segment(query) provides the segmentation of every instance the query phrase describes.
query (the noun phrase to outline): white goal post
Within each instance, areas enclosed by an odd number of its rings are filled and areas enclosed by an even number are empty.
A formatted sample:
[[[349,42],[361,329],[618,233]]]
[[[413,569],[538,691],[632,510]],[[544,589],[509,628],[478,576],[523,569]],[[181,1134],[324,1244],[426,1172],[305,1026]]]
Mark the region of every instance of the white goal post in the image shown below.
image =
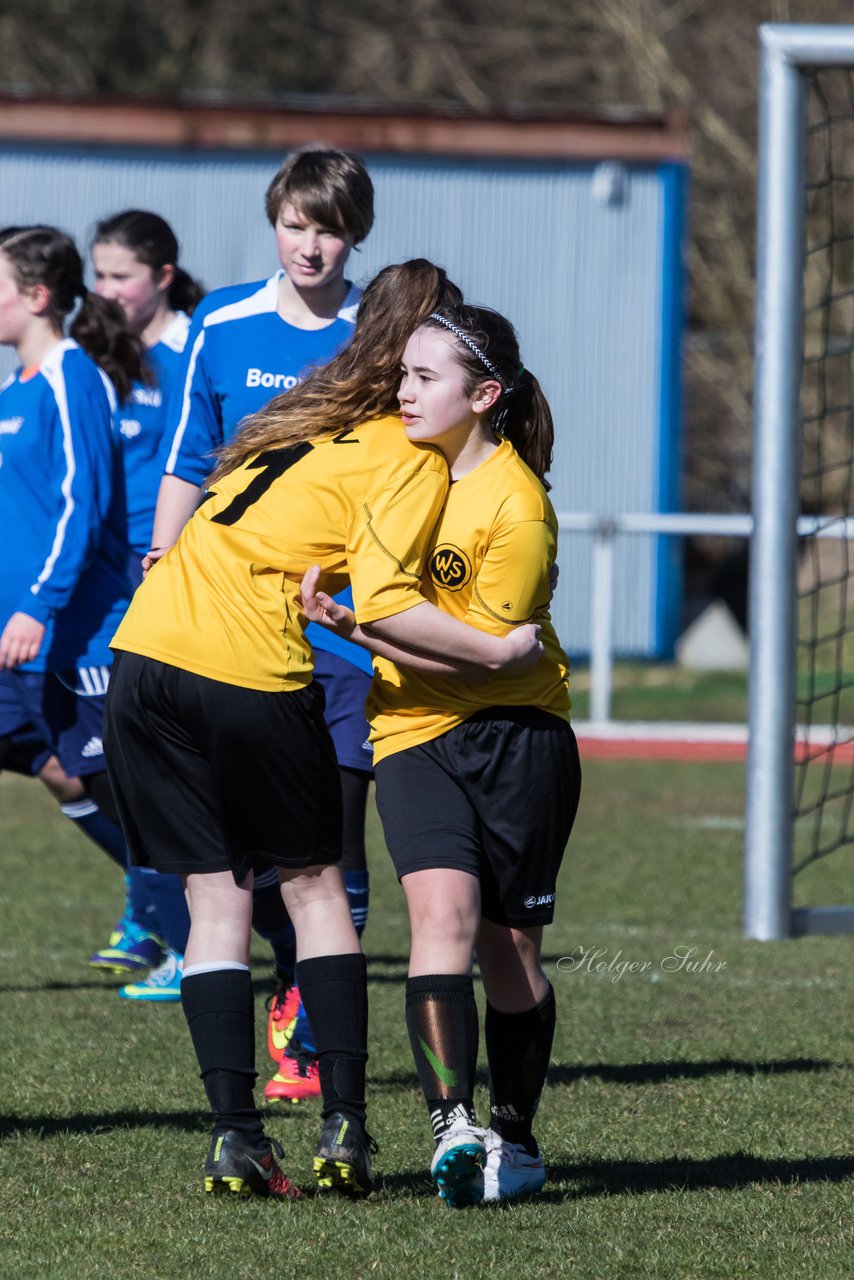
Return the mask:
[[[768,24],[761,27],[760,128],[758,182],[755,420],[753,467],[753,530],[750,581],[751,657],[745,867],[744,928],[747,936],[764,941],[807,933],[854,933],[854,905],[792,909],[795,718],[796,714],[796,571],[801,441],[801,392],[805,242],[805,199],[808,72],[824,68],[854,67],[854,26]]]

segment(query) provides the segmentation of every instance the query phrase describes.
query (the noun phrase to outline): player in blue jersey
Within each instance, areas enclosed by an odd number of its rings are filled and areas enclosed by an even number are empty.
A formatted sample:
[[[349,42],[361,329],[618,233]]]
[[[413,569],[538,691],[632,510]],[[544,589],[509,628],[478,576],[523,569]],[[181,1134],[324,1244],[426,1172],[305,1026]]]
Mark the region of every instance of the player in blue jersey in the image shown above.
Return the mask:
[[[42,778],[68,815],[124,869],[127,855],[106,775],[102,742],[104,696],[112,658],[108,643],[129,602],[124,494],[111,414],[116,395],[127,396],[134,381],[144,379],[141,344],[126,330],[120,309],[86,290],[78,251],[68,235],[52,227],[34,226],[0,229],[0,343],[15,347],[21,364],[0,388],[0,543],[4,548],[0,571],[0,768]],[[64,336],[65,319],[82,300],[69,337]]]
[[[361,293],[344,276],[349,251],[366,237],[373,223],[373,188],[362,160],[338,150],[307,149],[291,154],[274,177],[266,193],[266,213],[276,235],[280,267],[268,280],[213,291],[196,311],[187,344],[185,375],[171,406],[174,429],[167,440],[152,543],[157,556],[174,543],[200,500],[202,483],[213,468],[213,451],[233,437],[241,420],[291,388],[314,367],[329,362],[351,338]],[[344,842],[342,866],[356,929],[361,932],[367,918],[368,884],[364,838],[365,813],[372,761],[364,710],[372,672],[370,656],[316,626],[307,633],[316,651],[315,675],[325,690],[327,719],[336,748],[344,800]],[[279,981],[271,1005],[267,1045],[279,1068],[265,1090],[268,1100],[319,1096],[320,1090],[309,1029],[293,984],[295,959],[292,927],[284,910],[276,871],[255,878],[253,924],[273,944]]]
[[[128,395],[118,403],[114,417],[123,469],[131,577],[135,584],[141,580],[141,559],[150,546],[161,467],[160,462],[169,393],[180,374],[191,315],[205,294],[200,285],[178,264],[179,246],[173,230],[161,216],[132,208],[98,222],[91,247],[97,295],[120,305],[128,329],[144,343],[148,377],[134,382]],[[181,970],[190,922],[180,877],[160,874],[141,868],[130,868],[125,909],[107,944],[90,958],[93,966],[119,972],[133,971],[140,946],[150,952],[152,942],[165,945],[159,957],[161,961],[145,979],[125,985],[119,993],[125,999],[153,1001],[179,1001]]]

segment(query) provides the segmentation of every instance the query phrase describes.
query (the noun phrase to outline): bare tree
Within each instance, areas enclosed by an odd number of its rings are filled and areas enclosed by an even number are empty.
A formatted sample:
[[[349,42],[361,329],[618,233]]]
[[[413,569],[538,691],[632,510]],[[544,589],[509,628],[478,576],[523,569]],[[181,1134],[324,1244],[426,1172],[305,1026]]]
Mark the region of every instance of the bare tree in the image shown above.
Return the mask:
[[[689,505],[743,507],[747,502],[752,374],[754,189],[758,24],[763,21],[850,22],[850,0],[525,0],[411,0],[405,7],[396,0],[285,0],[241,0],[110,0],[32,0],[27,6],[0,0],[0,34],[6,54],[0,74],[6,86],[167,96],[203,93],[236,96],[318,94],[411,106],[456,103],[477,112],[522,108],[559,111],[600,110],[625,103],[655,112],[680,111],[689,122],[692,144],[689,325],[686,340],[686,500]]]

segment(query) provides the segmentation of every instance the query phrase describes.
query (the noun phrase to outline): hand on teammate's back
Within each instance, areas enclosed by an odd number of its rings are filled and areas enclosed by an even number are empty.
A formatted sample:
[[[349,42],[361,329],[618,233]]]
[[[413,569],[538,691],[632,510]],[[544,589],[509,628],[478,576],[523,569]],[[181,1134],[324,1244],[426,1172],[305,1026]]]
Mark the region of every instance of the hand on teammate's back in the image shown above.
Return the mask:
[[[501,669],[503,673],[525,670],[535,665],[545,653],[543,644],[539,639],[541,628],[538,624],[523,624],[510,631],[503,640],[508,649],[508,656]]]
[[[167,546],[165,547],[154,547],[150,548],[141,561],[143,578],[145,578],[150,570],[166,553],[171,548]]]
[[[335,601],[331,596],[317,589],[321,573],[320,566],[316,565],[306,571],[301,582],[301,595],[303,608],[309,621],[320,624],[345,639],[349,639],[355,629],[356,621],[354,611]]]

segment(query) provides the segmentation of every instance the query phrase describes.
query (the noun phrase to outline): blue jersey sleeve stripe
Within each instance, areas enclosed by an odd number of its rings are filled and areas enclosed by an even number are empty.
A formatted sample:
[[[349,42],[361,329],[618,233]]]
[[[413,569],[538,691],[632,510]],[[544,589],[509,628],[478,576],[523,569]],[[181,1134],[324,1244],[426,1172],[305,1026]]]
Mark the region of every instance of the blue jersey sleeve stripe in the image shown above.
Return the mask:
[[[111,413],[115,414],[118,407],[118,399],[115,387],[106,373],[98,366],[98,372],[107,395]]]
[[[205,340],[205,330],[202,328],[195,342],[191,353],[183,390],[181,415],[173,437],[171,448],[165,466],[165,472],[170,475],[174,472],[190,413],[192,388],[198,359]]]
[[[66,471],[60,489],[64,502],[63,510],[60,516],[51,550],[40,574],[31,588],[32,595],[36,595],[50,577],[64,544],[67,527],[75,506],[72,491],[72,486],[76,470],[76,465],[68,406],[67,391],[61,363],[55,368],[48,364],[42,365],[42,373],[52,389],[59,414],[63,437],[63,451],[66,462]]]
[[[278,272],[264,283],[261,288],[245,297],[223,305],[205,316],[202,323],[205,328],[275,311],[278,303],[278,282],[284,272]]]

